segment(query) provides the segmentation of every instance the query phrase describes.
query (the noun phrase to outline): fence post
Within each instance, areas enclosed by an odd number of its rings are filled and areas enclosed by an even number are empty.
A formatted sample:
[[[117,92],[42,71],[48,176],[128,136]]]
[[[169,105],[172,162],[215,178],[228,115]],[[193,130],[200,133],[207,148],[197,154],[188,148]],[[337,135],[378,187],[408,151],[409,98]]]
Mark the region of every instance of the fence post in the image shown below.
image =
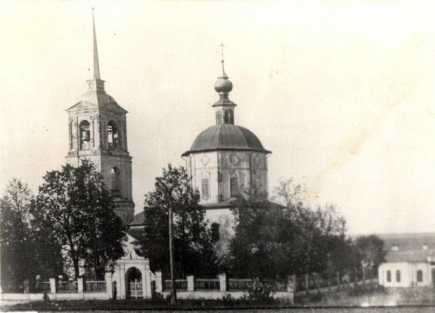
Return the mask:
[[[227,280],[226,273],[220,273],[219,275],[220,291],[222,292],[226,292],[227,290]]]
[[[78,277],[77,280],[78,293],[83,293],[84,291],[84,281],[83,277]]]
[[[162,272],[160,271],[156,271],[156,292],[161,293],[163,292],[163,285]]]
[[[106,272],[105,275],[106,288],[106,292],[108,295],[109,299],[112,299],[113,297],[113,292],[112,277],[112,273],[110,272]]]
[[[194,283],[194,276],[192,275],[188,275],[187,278],[187,291],[189,292],[193,292],[195,288]]]
[[[57,287],[56,280],[55,278],[51,278],[49,279],[50,283],[50,292],[54,294],[57,292]]]
[[[289,275],[287,278],[287,291],[289,294],[289,301],[291,305],[294,305],[294,294],[296,287],[296,275]]]

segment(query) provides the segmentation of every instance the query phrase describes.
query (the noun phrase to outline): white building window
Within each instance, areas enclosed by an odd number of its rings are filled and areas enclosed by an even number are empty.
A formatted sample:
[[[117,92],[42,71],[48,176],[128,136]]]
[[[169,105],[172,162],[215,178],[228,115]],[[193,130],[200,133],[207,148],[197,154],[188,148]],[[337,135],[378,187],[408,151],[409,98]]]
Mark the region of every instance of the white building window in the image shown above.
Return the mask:
[[[400,270],[397,270],[396,273],[396,282],[401,282],[401,274]]]
[[[417,282],[422,282],[423,280],[423,271],[421,270],[417,270]]]
[[[387,282],[391,282],[391,272],[389,269],[386,273],[386,278]]]

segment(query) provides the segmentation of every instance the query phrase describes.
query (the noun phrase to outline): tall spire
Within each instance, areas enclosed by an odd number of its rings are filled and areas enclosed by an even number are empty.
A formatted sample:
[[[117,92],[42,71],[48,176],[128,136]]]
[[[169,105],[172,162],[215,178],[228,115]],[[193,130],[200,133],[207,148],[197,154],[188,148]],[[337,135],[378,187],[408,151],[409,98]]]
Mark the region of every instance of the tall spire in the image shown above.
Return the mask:
[[[96,34],[95,19],[94,8],[92,8],[93,24],[93,44],[94,62],[94,79],[99,80],[100,78],[100,73],[98,55],[97,41]]]
[[[92,12],[93,32],[93,55],[94,69],[93,78],[89,80],[88,81],[90,90],[93,90],[100,91],[104,92],[104,82],[100,77],[99,61],[98,54],[97,41],[96,34],[95,19],[94,8],[92,8]]]

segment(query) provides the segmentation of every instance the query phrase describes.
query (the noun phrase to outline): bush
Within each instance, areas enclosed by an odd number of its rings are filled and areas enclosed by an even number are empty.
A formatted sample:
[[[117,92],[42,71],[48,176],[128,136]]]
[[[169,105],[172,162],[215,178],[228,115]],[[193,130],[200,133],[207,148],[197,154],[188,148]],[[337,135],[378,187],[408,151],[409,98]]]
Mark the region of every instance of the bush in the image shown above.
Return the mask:
[[[262,281],[257,278],[253,281],[252,287],[248,290],[248,300],[250,301],[257,302],[261,302],[265,303],[270,302],[273,300],[273,295],[276,290],[275,284],[271,282],[268,280],[264,280]]]

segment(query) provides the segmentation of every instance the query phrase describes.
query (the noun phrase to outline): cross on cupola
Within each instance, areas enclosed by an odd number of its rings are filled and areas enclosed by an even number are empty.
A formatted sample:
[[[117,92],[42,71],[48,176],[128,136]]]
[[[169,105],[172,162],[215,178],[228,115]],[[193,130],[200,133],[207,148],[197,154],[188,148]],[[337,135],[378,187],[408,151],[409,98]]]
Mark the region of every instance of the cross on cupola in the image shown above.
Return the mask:
[[[234,108],[236,105],[230,100],[229,100],[228,96],[232,89],[233,85],[228,76],[226,75],[224,65],[224,44],[220,44],[221,52],[222,60],[221,58],[222,68],[222,76],[217,78],[219,79],[215,84],[215,89],[219,94],[220,98],[213,106],[216,112],[216,124],[234,124]]]
[[[93,75],[93,79],[91,79],[87,81],[89,85],[90,90],[95,90],[99,91],[104,92],[104,80],[101,80],[100,76],[99,61],[98,54],[97,41],[96,34],[95,19],[94,8],[92,8],[93,18],[93,60],[94,66],[93,71],[94,71]]]

